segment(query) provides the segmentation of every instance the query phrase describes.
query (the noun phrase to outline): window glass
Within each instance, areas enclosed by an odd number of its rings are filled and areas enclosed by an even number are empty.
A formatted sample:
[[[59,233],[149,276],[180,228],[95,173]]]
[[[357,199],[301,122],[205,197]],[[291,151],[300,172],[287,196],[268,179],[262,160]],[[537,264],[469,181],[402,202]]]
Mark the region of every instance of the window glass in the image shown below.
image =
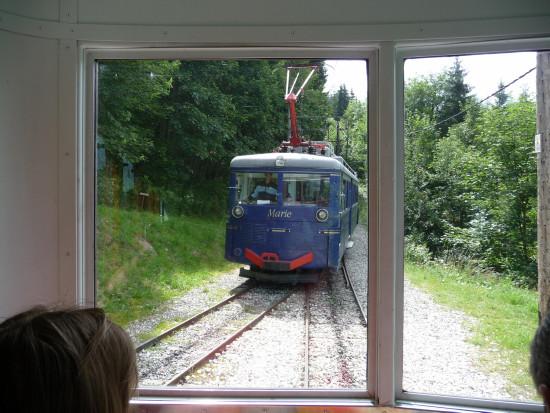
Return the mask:
[[[537,396],[529,372],[529,345],[537,325],[537,168],[533,142],[536,131],[535,73],[536,53],[509,54],[410,59],[405,62],[405,232],[403,382],[403,391],[504,400],[535,400]]]
[[[284,205],[314,204],[318,206],[328,206],[329,190],[329,175],[311,174],[283,173],[283,183]]]
[[[366,188],[366,61],[248,60],[102,60],[97,62],[97,94],[96,132],[95,255],[96,304],[127,330],[136,346],[140,386],[177,386],[192,389],[348,389],[367,391],[367,328],[366,321],[367,273],[367,219],[355,228],[350,217],[334,220],[334,211],[325,211],[331,190],[336,208],[340,194],[339,177],[299,169],[287,174],[285,168],[263,163],[261,154],[271,154],[288,140],[290,103],[283,98],[294,83],[295,94],[309,76],[309,82],[296,101],[296,130],[307,154],[312,142],[327,141],[349,160]],[[233,159],[250,155],[248,166],[231,170]],[[347,239],[340,238],[340,229],[352,231],[353,248],[344,249]],[[357,79],[352,90],[339,83],[344,73]],[[349,278],[343,278],[340,253],[345,252]],[[303,208],[279,207],[285,202],[312,206]]]
[[[348,188],[350,180],[345,177],[343,175],[341,179],[340,192],[340,210],[344,210],[344,209],[348,208]]]
[[[347,179],[346,180],[346,184],[347,188],[346,192],[347,196],[347,203],[346,207],[349,208],[350,208],[353,202],[351,190],[351,181]]]
[[[237,173],[237,198],[239,203],[244,204],[255,204],[259,205],[268,204],[276,204],[278,196],[278,177],[276,173],[268,173]]]

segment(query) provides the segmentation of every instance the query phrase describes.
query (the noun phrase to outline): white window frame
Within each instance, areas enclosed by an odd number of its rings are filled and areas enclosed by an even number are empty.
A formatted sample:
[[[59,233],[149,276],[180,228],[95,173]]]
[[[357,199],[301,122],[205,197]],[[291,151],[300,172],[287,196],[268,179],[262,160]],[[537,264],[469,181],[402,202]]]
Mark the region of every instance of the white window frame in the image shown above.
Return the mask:
[[[432,44],[413,45],[384,42],[358,47],[319,44],[314,47],[254,47],[244,48],[176,47],[156,48],[132,45],[80,44],[79,106],[80,120],[78,168],[79,179],[78,194],[79,213],[78,224],[78,303],[95,303],[95,251],[94,247],[95,227],[94,217],[95,203],[95,115],[96,61],[103,59],[211,59],[284,58],[365,59],[368,63],[369,208],[368,321],[369,325],[367,387],[364,391],[241,390],[140,389],[139,396],[132,402],[146,411],[159,411],[164,406],[171,406],[170,411],[185,412],[198,409],[197,405],[215,405],[221,410],[228,405],[244,405],[263,406],[261,410],[266,413],[270,407],[277,406],[277,411],[294,411],[296,406],[344,406],[362,411],[374,406],[393,406],[405,409],[439,411],[543,411],[542,404],[499,401],[473,398],[443,396],[406,392],[402,391],[403,292],[404,196],[404,96],[403,63],[406,58],[508,52],[550,49],[550,38],[470,42],[449,41]],[[330,409],[319,407],[320,412],[328,413]]]
[[[99,47],[95,45],[90,47],[82,46],[83,66],[85,68],[82,94],[83,98],[83,119],[85,119],[85,131],[82,143],[83,150],[80,167],[81,175],[85,177],[82,192],[82,204],[86,207],[81,229],[82,237],[81,277],[83,287],[79,292],[79,303],[95,303],[95,182],[95,132],[97,117],[97,61],[112,59],[139,59],[160,60],[164,59],[191,60],[285,59],[332,59],[365,60],[367,64],[369,89],[374,88],[376,76],[372,73],[376,68],[377,55],[375,47],[317,47],[313,48],[297,47],[275,48],[130,48],[122,46],[112,47]],[[140,398],[149,399],[170,397],[182,400],[189,397],[198,398],[206,394],[210,397],[236,398],[265,397],[271,398],[276,397],[278,401],[305,398],[309,400],[345,400],[345,406],[372,406],[374,376],[369,372],[374,370],[369,368],[366,373],[372,375],[366,380],[371,385],[364,390],[259,390],[207,389],[203,390],[152,388],[139,388]],[[374,103],[369,96],[369,118],[376,112]],[[377,122],[371,122],[373,129]],[[373,134],[369,125],[369,135]],[[375,350],[369,348],[371,355]]]
[[[483,41],[477,42],[415,46],[401,46],[396,49],[396,73],[398,73],[396,81],[397,92],[396,107],[397,140],[398,146],[396,163],[398,169],[397,184],[399,196],[399,233],[402,234],[397,259],[399,266],[395,293],[398,318],[397,325],[403,325],[404,305],[404,251],[403,247],[404,221],[404,65],[405,59],[412,58],[447,56],[458,56],[533,51],[550,49],[550,39],[531,39],[525,40]],[[421,408],[432,409],[436,407],[439,411],[454,410],[462,408],[502,411],[544,412],[542,404],[534,403],[485,399],[470,397],[459,397],[402,391],[403,359],[403,329],[396,331],[397,339],[396,352],[399,358],[396,371],[397,376],[396,381],[401,384],[396,390],[396,406],[406,408]]]

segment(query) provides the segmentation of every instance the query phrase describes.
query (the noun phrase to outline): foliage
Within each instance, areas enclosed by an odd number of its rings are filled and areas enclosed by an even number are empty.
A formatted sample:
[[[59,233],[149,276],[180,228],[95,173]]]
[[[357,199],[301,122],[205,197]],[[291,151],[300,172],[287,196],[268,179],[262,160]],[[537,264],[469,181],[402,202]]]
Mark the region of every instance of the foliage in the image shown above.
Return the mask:
[[[517,102],[511,102],[501,107],[488,108],[480,119],[478,133],[474,143],[479,155],[477,163],[471,165],[470,179],[466,182],[471,188],[471,193],[479,195],[472,200],[472,204],[486,215],[491,224],[486,226],[482,246],[485,250],[484,259],[487,265],[498,270],[508,270],[514,273],[524,282],[530,279],[529,283],[532,287],[536,282],[536,227],[537,187],[536,160],[532,147],[532,141],[536,128],[536,111],[535,104],[524,97]]]
[[[352,99],[351,95],[348,91],[345,85],[341,85],[338,90],[335,94],[330,96],[330,101],[332,108],[333,113],[333,117],[337,122],[341,119],[345,112]]]
[[[426,246],[422,244],[417,242],[411,238],[407,237],[405,241],[404,257],[406,262],[410,263],[419,264],[426,264],[432,260],[429,250]]]
[[[134,197],[143,192],[161,199],[171,213],[211,214],[224,211],[229,162],[234,156],[251,153],[271,152],[287,135],[287,107],[283,98],[286,61],[249,60],[245,61],[106,61],[99,64],[99,107],[98,130],[100,143],[105,150],[106,166],[97,173],[102,189],[98,201],[112,206],[121,185],[114,181],[122,179],[122,164],[132,164],[135,180]],[[322,63],[298,103],[299,123],[304,137],[318,140],[324,137],[326,120],[329,112],[328,96],[323,92],[326,75]]]
[[[328,129],[326,139],[334,144],[336,154],[342,156],[346,161],[358,174],[361,179],[366,179],[367,169],[367,151],[368,141],[367,104],[352,97],[344,113],[340,119],[330,118],[327,119],[327,125]]]
[[[456,58],[452,67],[446,71],[442,77],[440,93],[440,98],[438,104],[435,108],[435,116],[436,124],[441,136],[445,136],[451,126],[457,123],[463,122],[465,118],[464,110],[469,100],[470,87],[465,83],[465,71],[462,67],[459,59]]]
[[[359,224],[363,225],[368,231],[368,185],[366,180],[359,180],[358,193],[359,197],[358,201],[359,205],[358,204],[359,210]]]
[[[318,140],[324,140],[326,132],[326,123],[327,119],[330,115],[331,110],[327,94],[323,91],[326,80],[326,71],[323,63],[316,61],[308,62],[319,66],[304,91],[300,96],[297,103],[297,109],[298,125],[302,135],[305,139]],[[294,64],[294,60],[287,63]],[[279,64],[287,64],[285,61]]]
[[[498,90],[496,94],[495,93],[495,97],[496,103],[495,101],[496,106],[501,107],[505,105],[508,101],[510,99],[510,95],[506,93],[503,82],[501,80],[498,85]]]
[[[517,283],[534,287],[536,283],[536,166],[532,150],[532,137],[535,132],[535,104],[525,95],[515,102],[502,92],[496,106],[480,106],[467,95],[469,88],[464,82],[462,68],[457,60],[453,67],[441,75],[412,80],[406,87],[405,95],[406,111],[405,134],[405,233],[419,244],[426,246],[432,256],[458,263],[472,262],[498,272],[512,275]],[[460,116],[452,116],[451,109]]]
[[[131,162],[145,161],[154,148],[154,134],[150,126],[151,121],[165,115],[166,111],[160,102],[160,98],[167,95],[172,88],[173,78],[180,63],[176,61],[110,61],[101,63],[98,70],[99,83],[98,94],[98,133],[106,149],[113,158],[120,162],[124,160]]]
[[[283,96],[287,64],[312,63],[307,61],[244,60],[240,61],[104,61],[99,64],[98,121],[98,145],[105,150],[105,163],[98,171],[98,202],[103,205],[135,207],[144,194],[170,214],[219,215],[225,210],[229,161],[236,155],[270,151],[288,136],[288,111]],[[536,281],[536,171],[531,141],[535,131],[535,104],[525,95],[515,102],[503,90],[498,93],[495,105],[479,105],[470,95],[463,68],[458,58],[449,69],[438,75],[413,79],[405,87],[405,235],[426,249],[413,254],[461,263],[470,262],[514,277],[518,284],[533,286]],[[315,140],[327,139],[337,144],[337,150],[358,173],[361,179],[367,179],[367,107],[343,87],[330,97],[323,91],[327,75],[323,63],[312,62],[320,65],[298,102],[298,121],[302,137]],[[127,171],[121,165],[133,166],[132,189],[122,182]]]
[[[97,212],[98,229],[97,248],[102,253],[97,256],[98,302],[115,321],[123,325],[152,313],[163,302],[192,288],[213,277],[234,267],[234,265],[224,260],[224,219],[217,217],[200,218],[185,216],[174,216],[162,222],[157,214],[145,212],[129,211],[123,209],[99,206]]]

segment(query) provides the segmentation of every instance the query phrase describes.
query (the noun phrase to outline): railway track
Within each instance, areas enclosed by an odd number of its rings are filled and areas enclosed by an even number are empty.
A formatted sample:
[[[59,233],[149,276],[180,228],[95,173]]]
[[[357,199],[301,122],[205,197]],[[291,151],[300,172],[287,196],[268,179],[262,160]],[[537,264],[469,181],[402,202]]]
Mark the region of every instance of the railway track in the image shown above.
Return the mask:
[[[183,370],[175,375],[164,384],[167,385],[176,385],[184,382],[186,376],[202,366],[202,365],[208,361],[217,353],[221,352],[231,343],[240,337],[241,337],[244,332],[249,330],[254,327],[257,323],[276,307],[288,299],[293,292],[289,292],[275,302],[257,316],[231,335],[216,345],[211,349],[202,355]]]
[[[368,322],[366,313],[365,313],[358,296],[356,289],[347,269],[345,258],[343,258],[342,261],[342,267],[341,267],[346,284],[351,290],[353,294],[353,296],[358,307],[362,317],[365,323],[366,326]]]
[[[309,332],[311,318],[310,307],[310,298],[312,285],[304,285],[304,302],[305,316],[304,329],[305,333],[304,344],[305,342],[304,351],[304,387],[307,388],[309,387],[309,362],[310,330]]]
[[[352,388],[366,379],[365,371],[356,367],[354,346],[364,346],[360,331],[365,331],[366,317],[356,292],[354,281],[344,261],[341,273],[328,275],[318,284],[295,287],[276,285],[244,285],[237,293],[158,336],[138,346],[138,359],[144,359],[140,364],[140,381],[142,385],[216,385],[240,386],[258,374],[258,378],[254,383],[271,383],[262,386],[314,388],[333,387]],[[251,366],[273,366],[278,373],[266,376]],[[287,314],[298,323],[291,330],[279,323],[288,317],[281,314]],[[285,344],[277,350],[273,347],[265,348],[266,343],[279,341],[279,337],[289,337],[282,340]],[[289,382],[272,380],[273,377],[285,377],[283,365],[293,371],[289,376]],[[258,329],[254,328],[262,319],[273,312],[273,316]],[[245,340],[229,346],[249,330],[253,330],[252,335],[247,335]],[[295,340],[292,349],[285,343]],[[284,310],[276,308],[285,302]],[[274,331],[274,325],[279,325],[280,330]],[[285,363],[279,364],[283,357]]]
[[[156,336],[146,341],[139,344],[136,348],[136,352],[138,353],[158,343],[162,340],[174,334],[178,331],[198,321],[202,318],[239,297],[252,288],[253,284],[251,283],[244,283],[238,288],[237,292],[215,304],[203,311],[168,329]]]
[[[360,383],[366,380],[366,368],[362,371],[356,368],[355,358],[356,346],[363,346],[366,354],[366,334],[363,340],[357,338],[356,334],[361,331],[366,331],[366,315],[362,309],[353,279],[350,274],[343,260],[341,272],[328,274],[322,278],[319,284],[305,290],[304,306],[305,321],[304,340],[305,344],[304,353],[304,371],[303,388],[321,388],[326,387],[349,388],[358,387]]]
[[[246,331],[251,329],[264,317],[271,311],[290,297],[296,289],[285,289],[259,286],[255,285],[247,285],[235,294],[221,301],[215,305],[138,346],[138,361],[140,373],[140,383],[147,385],[175,385],[185,383],[185,377],[205,364],[217,354],[223,351],[225,347],[240,337]]]

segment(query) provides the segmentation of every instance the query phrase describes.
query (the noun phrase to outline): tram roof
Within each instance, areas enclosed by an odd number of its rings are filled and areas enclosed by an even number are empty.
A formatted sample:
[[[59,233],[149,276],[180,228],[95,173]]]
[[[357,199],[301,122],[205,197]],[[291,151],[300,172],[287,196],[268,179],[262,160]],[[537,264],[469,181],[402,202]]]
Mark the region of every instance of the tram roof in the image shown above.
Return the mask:
[[[327,169],[343,171],[352,177],[356,175],[350,170],[337,158],[325,156],[302,153],[283,153],[275,152],[273,153],[268,153],[248,155],[238,156],[232,159],[230,166],[232,168],[265,168],[288,169],[298,168],[313,169]],[[284,166],[276,166],[276,160],[284,160]]]

